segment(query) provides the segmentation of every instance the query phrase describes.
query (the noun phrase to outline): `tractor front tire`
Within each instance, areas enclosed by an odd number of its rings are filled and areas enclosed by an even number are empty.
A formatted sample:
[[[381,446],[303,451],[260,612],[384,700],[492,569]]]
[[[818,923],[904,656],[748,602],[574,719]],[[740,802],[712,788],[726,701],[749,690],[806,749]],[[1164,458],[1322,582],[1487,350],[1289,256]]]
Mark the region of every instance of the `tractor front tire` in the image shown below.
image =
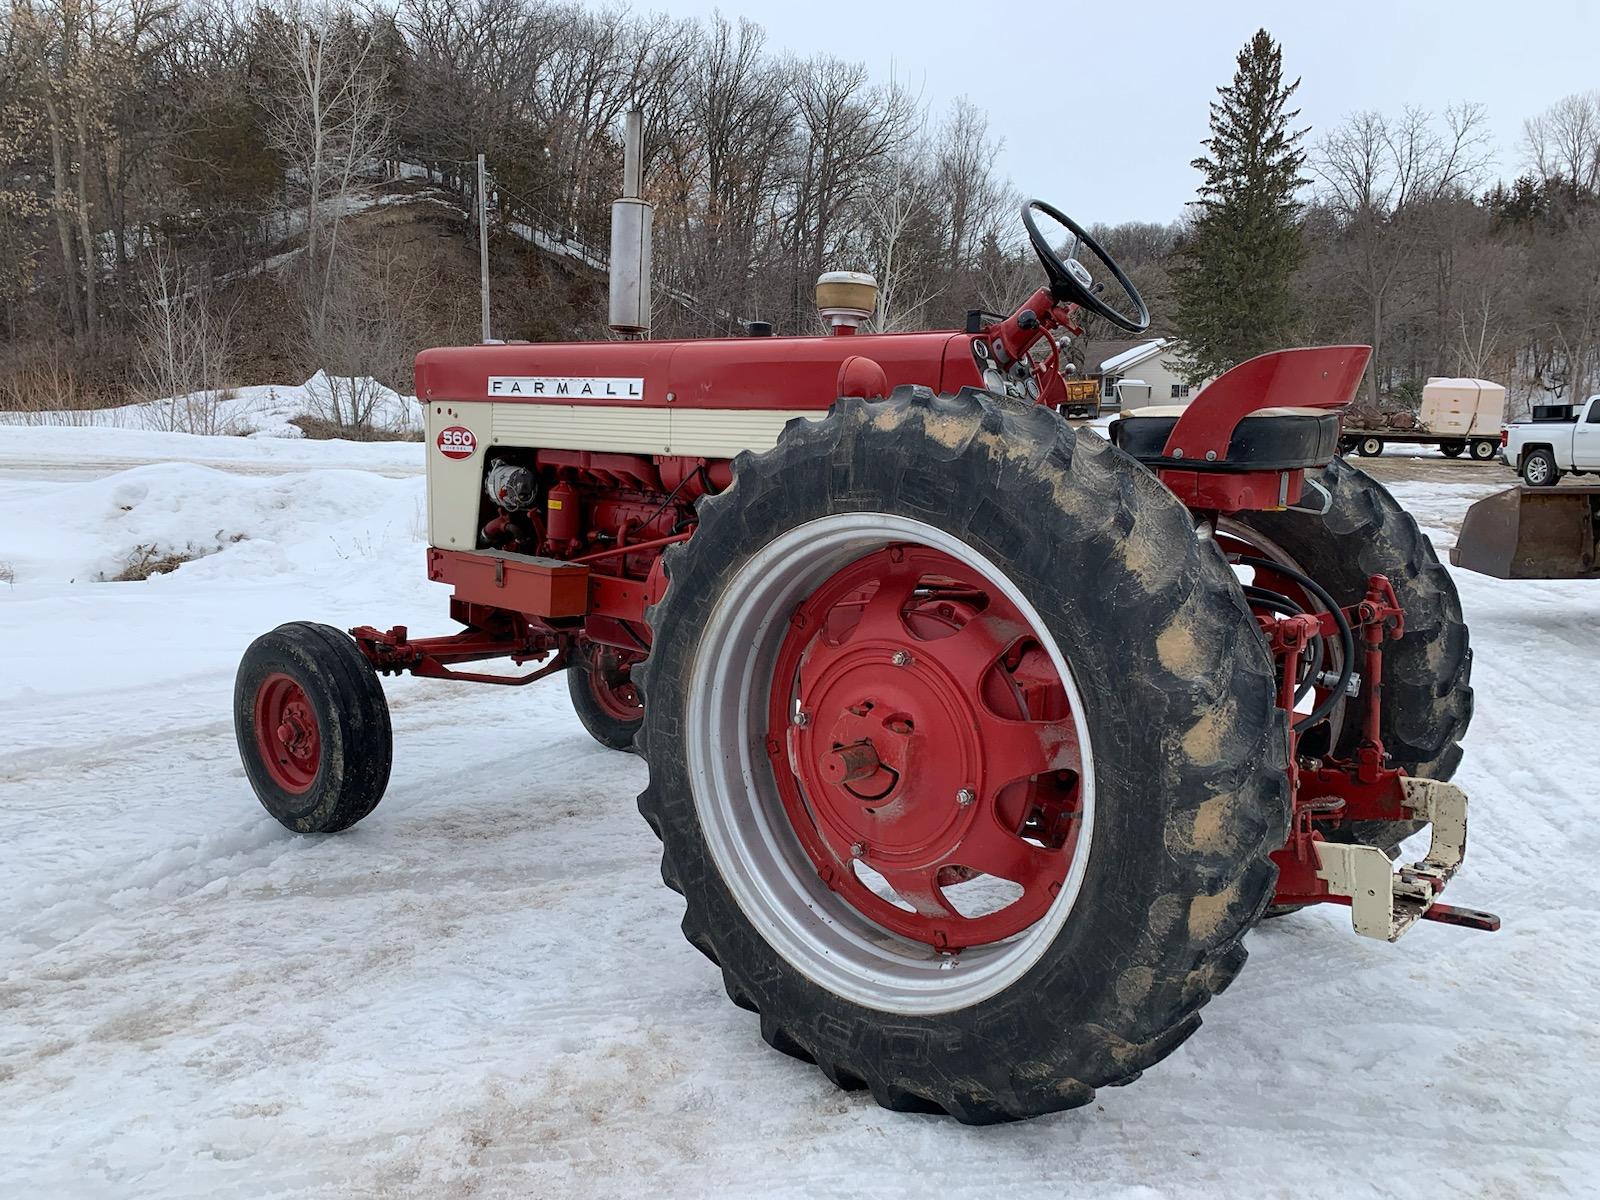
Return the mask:
[[[237,742],[247,778],[264,808],[287,829],[300,834],[335,833],[351,827],[372,812],[385,792],[392,763],[392,736],[389,711],[379,678],[351,638],[339,630],[322,624],[297,622],[283,625],[254,640],[242,656],[234,692],[234,719]]]
[[[586,644],[578,650],[566,673],[570,698],[575,712],[587,732],[601,745],[611,750],[632,751],[643,718],[636,687],[632,680],[630,668],[618,665],[614,652]]]
[[[1242,939],[1271,901],[1288,815],[1285,718],[1274,702],[1273,666],[1232,574],[1213,542],[1197,538],[1188,511],[1148,472],[1099,437],[1079,436],[1054,413],[968,389],[951,398],[903,386],[885,401],[840,400],[825,419],[791,421],[773,451],[735,458],[733,485],[702,503],[696,536],[666,553],[667,593],[649,614],[655,649],[638,672],[646,709],[640,743],[650,774],[638,807],[663,842],[662,878],[685,898],[684,935],[720,969],[732,1002],[758,1014],[763,1039],[892,1110],[943,1113],[981,1125],[1077,1107],[1166,1057],[1200,1025],[1199,1009],[1235,977],[1246,957]],[[973,881],[1021,888],[1020,906],[968,916],[945,889]]]

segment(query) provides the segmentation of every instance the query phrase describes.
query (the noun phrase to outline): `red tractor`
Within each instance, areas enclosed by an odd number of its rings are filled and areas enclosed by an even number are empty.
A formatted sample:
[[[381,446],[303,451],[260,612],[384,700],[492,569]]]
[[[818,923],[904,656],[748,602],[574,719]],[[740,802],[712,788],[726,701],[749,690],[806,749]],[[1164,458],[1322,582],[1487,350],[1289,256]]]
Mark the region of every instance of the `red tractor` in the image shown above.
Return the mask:
[[[1022,215],[1049,282],[1008,317],[973,314],[964,333],[857,334],[871,303],[870,278],[827,275],[818,293],[833,336],[473,347],[424,351],[415,368],[428,426],[429,578],[451,586],[452,636],[288,623],[253,642],[238,672],[234,717],[246,772],[267,811],[297,833],[338,832],[372,813],[389,779],[392,734],[379,675],[397,672],[515,686],[566,670],[576,712],[602,744],[644,756],[650,777],[638,807],[663,844],[662,878],[685,899],[684,930],[773,1046],[895,1110],[943,1112],[976,1124],[1023,1118],[1087,1103],[1098,1087],[1127,1083],[1182,1044],[1246,959],[1242,938],[1263,917],[1324,901],[1349,905],[1357,932],[1392,940],[1419,918],[1494,929],[1495,917],[1438,903],[1465,850],[1466,797],[1450,783],[1472,708],[1468,636],[1454,584],[1415,522],[1379,484],[1335,455],[1341,422],[1370,354],[1360,345],[1288,350],[1243,362],[1182,407],[1125,412],[1105,437],[1066,424],[1054,347],[1086,310],[1131,331],[1150,320],[1137,291],[1091,236],[1037,200]],[[1431,824],[1431,846],[1421,861],[1395,868],[1400,840]],[[472,673],[461,665],[500,657],[537,666],[520,675]],[[1071,231],[1067,252],[1040,232],[1041,214]],[[1114,285],[1115,303],[1079,260],[1080,247]]]

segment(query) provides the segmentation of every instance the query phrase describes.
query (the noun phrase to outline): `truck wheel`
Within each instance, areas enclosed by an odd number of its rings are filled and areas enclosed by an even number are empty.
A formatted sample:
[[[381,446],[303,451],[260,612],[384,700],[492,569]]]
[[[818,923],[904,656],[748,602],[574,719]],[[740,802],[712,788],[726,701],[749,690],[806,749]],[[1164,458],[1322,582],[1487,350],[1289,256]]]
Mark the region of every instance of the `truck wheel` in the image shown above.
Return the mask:
[[[1474,460],[1481,461],[1487,461],[1493,458],[1498,448],[1498,442],[1491,439],[1474,439],[1471,444],[1471,455]]]
[[[584,646],[566,673],[572,705],[580,721],[593,738],[602,745],[613,750],[631,750],[642,719],[642,710],[636,685],[632,681],[630,668],[619,663],[616,652],[593,646]]]
[[[1455,583],[1417,524],[1380,483],[1336,458],[1315,478],[1332,498],[1328,513],[1320,515],[1292,510],[1241,513],[1220,527],[1247,539],[1265,557],[1286,563],[1315,579],[1341,605],[1353,604],[1365,594],[1368,576],[1379,572],[1387,576],[1405,613],[1405,635],[1385,644],[1381,735],[1394,764],[1417,776],[1449,780],[1461,758],[1460,742],[1472,717],[1471,650]],[[1353,826],[1354,840],[1392,850],[1412,829],[1382,822]],[[1338,730],[1331,740],[1334,754],[1351,756],[1361,735],[1354,705],[1347,705],[1349,720],[1335,709]]]
[[[867,1087],[879,1105],[989,1124],[1074,1107],[1165,1057],[1199,1026],[1198,1010],[1233,978],[1246,959],[1241,940],[1271,899],[1287,819],[1286,724],[1273,699],[1273,667],[1224,560],[1155,477],[1097,436],[1078,436],[1053,413],[968,389],[953,398],[903,386],[884,401],[841,400],[823,421],[791,421],[773,451],[735,459],[733,486],[702,502],[696,535],[664,560],[670,587],[649,616],[656,649],[639,671],[646,716],[640,739],[651,777],[638,806],[663,843],[662,877],[685,898],[684,934],[721,969],[731,1000],[759,1014],[762,1037],[847,1088]]]
[[[1525,456],[1522,466],[1521,474],[1524,481],[1528,486],[1539,487],[1553,486],[1559,481],[1560,472],[1556,465],[1553,455],[1548,449],[1534,449]]]
[[[247,777],[266,811],[287,828],[298,833],[333,833],[354,825],[374,809],[384,793],[391,769],[392,739],[389,711],[380,681],[368,661],[347,634],[326,625],[299,622],[282,625],[252,642],[241,659],[234,692],[235,734]]]
[[[1357,444],[1358,454],[1364,457],[1371,457],[1381,455],[1385,443],[1379,437],[1363,437]]]
[[[1445,441],[1440,444],[1440,451],[1447,457],[1456,458],[1460,457],[1466,450],[1466,441]]]
[[[1358,439],[1347,437],[1342,437],[1338,440],[1336,453],[1340,456],[1344,456],[1357,448],[1358,443]]]

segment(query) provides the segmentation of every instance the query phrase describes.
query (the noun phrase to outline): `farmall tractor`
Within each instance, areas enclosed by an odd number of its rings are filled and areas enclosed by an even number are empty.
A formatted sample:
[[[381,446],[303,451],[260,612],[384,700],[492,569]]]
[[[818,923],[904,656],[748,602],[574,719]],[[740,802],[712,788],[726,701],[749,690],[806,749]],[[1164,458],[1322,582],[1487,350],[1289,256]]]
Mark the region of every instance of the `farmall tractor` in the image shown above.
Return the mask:
[[[238,674],[234,716],[247,775],[271,815],[304,835],[344,830],[374,811],[390,775],[391,737],[381,673],[522,685],[564,670],[578,716],[603,745],[643,756],[650,776],[637,804],[662,844],[661,876],[685,900],[684,930],[770,1044],[891,1108],[993,1123],[1084,1105],[1098,1088],[1129,1083],[1183,1042],[1245,962],[1244,936],[1263,918],[1321,902],[1349,905],[1356,932],[1392,941],[1420,918],[1493,929],[1495,917],[1438,902],[1466,848],[1466,796],[1449,782],[1472,710],[1468,633],[1453,583],[1415,523],[1382,486],[1334,455],[1342,419],[1369,357],[1360,345],[1287,350],[1240,363],[1182,407],[1125,412],[1105,437],[1063,421],[1056,347],[1088,311],[1133,332],[1150,320],[1133,284],[1089,235],[1037,200],[1022,213],[1048,282],[1011,315],[971,314],[965,331],[865,335],[856,328],[873,307],[869,277],[824,276],[817,293],[832,336],[480,346],[422,352],[414,376],[427,416],[428,578],[450,586],[454,635],[288,623],[252,644]],[[1400,841],[1428,826],[1432,840],[1420,861],[1395,867]],[[474,673],[461,665],[503,657],[532,667],[520,675]],[[1040,217],[1070,231],[1053,242]]]

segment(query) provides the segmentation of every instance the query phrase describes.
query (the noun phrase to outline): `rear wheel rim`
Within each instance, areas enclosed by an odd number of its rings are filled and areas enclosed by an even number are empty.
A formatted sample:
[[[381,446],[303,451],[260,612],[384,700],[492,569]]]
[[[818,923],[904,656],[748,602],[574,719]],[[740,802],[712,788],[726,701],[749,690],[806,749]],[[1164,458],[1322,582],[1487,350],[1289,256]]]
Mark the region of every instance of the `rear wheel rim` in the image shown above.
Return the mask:
[[[1037,962],[1064,926],[1083,882],[1093,829],[1094,778],[1085,708],[1066,661],[1036,610],[995,564],[947,532],[907,518],[881,513],[843,513],[818,519],[777,537],[739,568],[706,624],[694,656],[688,693],[686,750],[700,829],[726,885],[768,944],[807,977],[846,999],[889,1012],[936,1013],[969,1006],[1005,989]],[[1021,895],[966,916],[951,900],[950,888],[1004,882]],[[1029,782],[1029,766],[1039,767],[1044,786]]]
[[[1547,462],[1541,457],[1532,457],[1528,462],[1525,473],[1529,483],[1540,484],[1544,483],[1548,476]]]
[[[285,792],[299,796],[310,790],[320,768],[321,754],[321,732],[315,712],[302,685],[289,675],[279,672],[266,677],[256,691],[253,722],[259,756],[272,781]]]

